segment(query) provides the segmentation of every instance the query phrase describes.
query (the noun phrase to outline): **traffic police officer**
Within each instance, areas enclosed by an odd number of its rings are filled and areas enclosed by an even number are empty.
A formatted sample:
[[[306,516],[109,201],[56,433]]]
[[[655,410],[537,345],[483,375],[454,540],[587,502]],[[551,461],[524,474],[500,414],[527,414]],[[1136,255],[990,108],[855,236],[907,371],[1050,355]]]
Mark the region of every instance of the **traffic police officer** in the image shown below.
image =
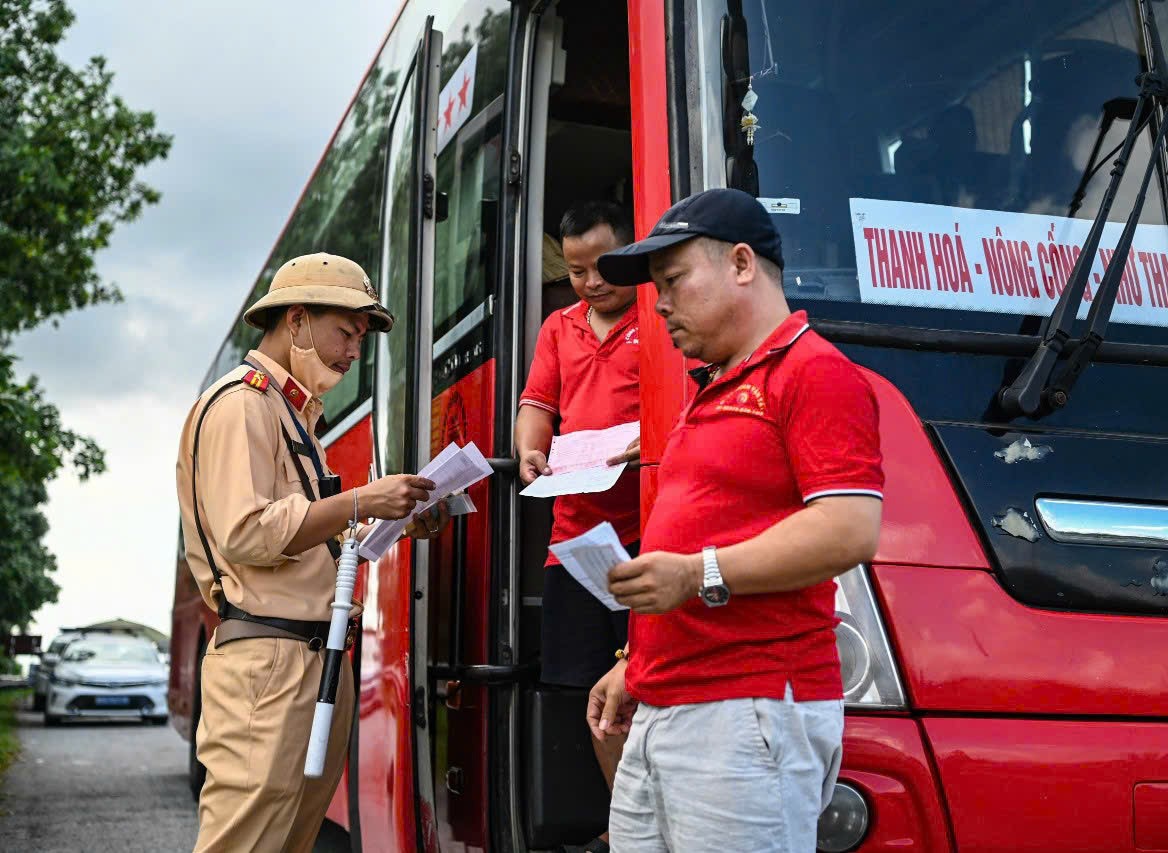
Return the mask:
[[[278,270],[266,295],[245,312],[244,321],[266,331],[258,348],[248,353],[244,363],[211,385],[194,405],[183,428],[177,467],[178,492],[187,559],[205,601],[221,618],[202,664],[202,712],[197,733],[197,756],[208,772],[199,803],[200,830],[195,851],[310,851],[343,770],[354,703],[351,671],[342,669],[323,777],[306,780],[303,770],[336,580],[337,539],[353,513],[355,490],[341,492],[314,432],[322,410],[320,396],[335,386],[358,358],[367,331],[388,332],[394,323],[359,265],[345,258],[321,253],[291,259]],[[395,474],[355,489],[360,517],[408,518],[418,501],[425,501],[435,484],[425,478]],[[447,519],[444,510],[439,517],[417,516],[407,532],[423,539],[437,534]]]

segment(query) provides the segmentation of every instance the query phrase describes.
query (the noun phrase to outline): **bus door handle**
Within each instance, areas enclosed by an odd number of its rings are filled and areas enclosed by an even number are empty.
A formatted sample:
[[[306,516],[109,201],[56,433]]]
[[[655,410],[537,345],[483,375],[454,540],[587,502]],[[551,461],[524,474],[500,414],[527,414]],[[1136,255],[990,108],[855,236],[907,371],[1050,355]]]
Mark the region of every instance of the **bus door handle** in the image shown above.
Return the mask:
[[[469,685],[498,686],[517,684],[535,680],[538,676],[539,670],[538,661],[519,665],[440,665],[431,667],[432,675],[437,679],[446,679],[446,689],[445,702],[448,708],[457,709],[463,707],[463,697],[462,688]]]
[[[494,665],[490,664],[470,665],[436,665],[431,667],[431,674],[436,679],[445,679],[467,684],[499,685],[521,683],[538,678],[539,669],[538,661],[512,665]]]
[[[490,458],[486,460],[495,473],[514,479],[518,476],[518,459],[507,457],[505,458]]]

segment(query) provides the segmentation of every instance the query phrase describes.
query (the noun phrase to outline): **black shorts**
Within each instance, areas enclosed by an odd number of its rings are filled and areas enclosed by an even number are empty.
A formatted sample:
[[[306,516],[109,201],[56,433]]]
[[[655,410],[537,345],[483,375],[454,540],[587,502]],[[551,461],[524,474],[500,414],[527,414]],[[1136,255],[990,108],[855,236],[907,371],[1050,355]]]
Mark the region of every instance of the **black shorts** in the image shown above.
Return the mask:
[[[591,594],[560,565],[552,565],[545,569],[541,624],[541,680],[546,684],[590,688],[616,664],[615,651],[627,643],[629,610],[611,611]],[[626,546],[628,553],[635,558],[639,548],[639,541]]]

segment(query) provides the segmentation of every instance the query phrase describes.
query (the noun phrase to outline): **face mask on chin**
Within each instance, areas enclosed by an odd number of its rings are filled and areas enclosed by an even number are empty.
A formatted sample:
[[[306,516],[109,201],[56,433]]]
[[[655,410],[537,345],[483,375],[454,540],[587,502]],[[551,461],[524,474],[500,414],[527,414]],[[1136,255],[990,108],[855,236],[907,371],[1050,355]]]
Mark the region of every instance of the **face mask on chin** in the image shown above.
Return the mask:
[[[305,320],[308,326],[311,348],[306,349],[297,346],[293,337],[291,341],[290,362],[292,376],[306,388],[313,396],[318,397],[329,391],[341,381],[343,375],[327,366],[320,357],[313,343],[310,318],[306,315]]]

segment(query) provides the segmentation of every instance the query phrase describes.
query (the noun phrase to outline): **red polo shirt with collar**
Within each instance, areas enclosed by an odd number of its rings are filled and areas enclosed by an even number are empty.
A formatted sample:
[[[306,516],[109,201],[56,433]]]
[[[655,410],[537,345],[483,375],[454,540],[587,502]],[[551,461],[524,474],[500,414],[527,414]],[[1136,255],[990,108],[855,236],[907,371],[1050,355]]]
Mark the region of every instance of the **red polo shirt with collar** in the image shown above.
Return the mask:
[[[809,328],[805,311],[789,316],[747,360],[700,389],[667,440],[659,471],[659,491],[642,537],[641,553],[662,551],[694,555],[706,546],[728,546],[753,538],[817,498],[835,495],[883,496],[876,398],[859,368]],[[752,697],[782,699],[789,681],[796,701],[842,699],[841,675],[835,639],[835,582],[831,580],[794,592],[732,596],[727,606],[709,607],[695,597],[676,610],[658,616],[632,614],[629,630],[631,658],[626,675],[627,690],[637,700],[662,706]]]
[[[639,376],[639,331],[637,309],[635,301],[601,342],[587,322],[588,305],[582,301],[549,316],[540,329],[533,363],[519,404],[544,409],[559,418],[559,434],[584,430],[603,429],[640,419]],[[639,539],[639,478],[636,470],[626,468],[612,489],[604,492],[561,496],[556,499],[551,544],[574,538],[606,520],[612,523],[622,543],[627,544]],[[549,553],[547,565],[559,564]]]

